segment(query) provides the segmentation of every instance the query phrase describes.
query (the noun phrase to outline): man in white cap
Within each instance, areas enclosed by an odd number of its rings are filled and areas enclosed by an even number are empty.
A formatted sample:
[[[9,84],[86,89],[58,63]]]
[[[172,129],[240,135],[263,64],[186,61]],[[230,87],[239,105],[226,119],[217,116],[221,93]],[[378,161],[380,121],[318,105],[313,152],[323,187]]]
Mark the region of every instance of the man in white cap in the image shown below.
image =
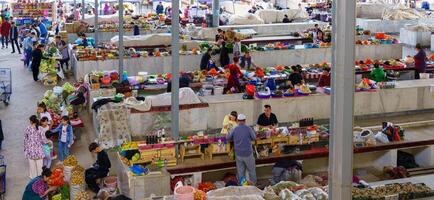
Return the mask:
[[[249,174],[249,178],[252,183],[256,185],[256,168],[255,159],[253,155],[253,151],[251,141],[254,141],[256,139],[256,135],[252,128],[246,125],[246,116],[243,114],[239,114],[237,119],[238,121],[238,126],[237,126],[231,130],[227,137],[228,140],[233,140],[235,148],[235,156],[237,171],[238,178],[245,177],[246,171],[247,170]]]

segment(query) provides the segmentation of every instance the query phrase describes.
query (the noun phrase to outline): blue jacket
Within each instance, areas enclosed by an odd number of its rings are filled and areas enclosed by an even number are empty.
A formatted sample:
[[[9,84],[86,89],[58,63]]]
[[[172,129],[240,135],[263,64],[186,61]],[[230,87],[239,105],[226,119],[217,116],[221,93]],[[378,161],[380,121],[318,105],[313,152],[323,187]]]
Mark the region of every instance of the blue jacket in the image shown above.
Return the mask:
[[[43,35],[47,36],[48,32],[47,28],[46,27],[44,23],[43,25],[42,21],[38,26],[40,30],[40,34]]]
[[[74,142],[73,136],[74,137],[73,133],[73,129],[71,125],[67,125],[67,135],[66,142],[68,145],[72,145]],[[61,137],[63,125],[64,124],[60,124],[58,127],[52,130],[53,133],[59,133],[59,142],[61,142]]]

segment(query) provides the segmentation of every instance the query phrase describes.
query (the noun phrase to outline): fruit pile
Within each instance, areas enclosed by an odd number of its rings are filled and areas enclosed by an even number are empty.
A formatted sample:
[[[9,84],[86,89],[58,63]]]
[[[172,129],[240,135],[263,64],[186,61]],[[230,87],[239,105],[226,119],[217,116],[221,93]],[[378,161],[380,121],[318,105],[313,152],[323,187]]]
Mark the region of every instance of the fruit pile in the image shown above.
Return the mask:
[[[138,149],[138,143],[136,142],[126,142],[122,144],[122,150],[129,150]]]
[[[64,165],[69,167],[73,167],[78,165],[78,163],[77,158],[73,155],[69,155],[64,161]]]
[[[78,192],[74,198],[74,200],[90,200],[92,199],[90,195],[86,192],[85,191],[81,191],[79,192]]]
[[[77,165],[72,169],[71,180],[71,185],[83,185],[85,181],[85,179],[84,168],[79,165]]]
[[[64,184],[64,173],[62,168],[58,167],[59,168],[54,169],[51,176],[49,177],[48,184],[50,186],[60,186]]]
[[[206,200],[206,193],[204,191],[200,190],[195,190],[194,193],[194,200]]]
[[[199,190],[200,190],[206,193],[207,192],[211,190],[217,189],[216,188],[216,187],[213,183],[209,182],[201,182],[200,184],[199,182],[198,189]]]

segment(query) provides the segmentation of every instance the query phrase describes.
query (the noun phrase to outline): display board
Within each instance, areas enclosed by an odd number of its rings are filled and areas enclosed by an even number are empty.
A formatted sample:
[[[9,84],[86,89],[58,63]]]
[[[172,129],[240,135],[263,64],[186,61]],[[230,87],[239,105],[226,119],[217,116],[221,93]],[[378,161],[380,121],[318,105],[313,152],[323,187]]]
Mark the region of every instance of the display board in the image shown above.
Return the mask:
[[[52,3],[12,3],[12,15],[16,18],[28,18],[30,19],[43,17],[54,18],[54,4]]]

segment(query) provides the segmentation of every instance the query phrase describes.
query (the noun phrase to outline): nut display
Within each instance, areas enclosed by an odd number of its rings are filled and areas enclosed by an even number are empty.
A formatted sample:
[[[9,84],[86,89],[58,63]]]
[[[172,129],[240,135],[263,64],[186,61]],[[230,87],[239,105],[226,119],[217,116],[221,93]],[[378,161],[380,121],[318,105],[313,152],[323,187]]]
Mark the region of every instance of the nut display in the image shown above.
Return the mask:
[[[77,158],[73,155],[69,155],[64,161],[64,165],[66,166],[73,167],[77,165],[78,163]]]
[[[81,191],[79,192],[78,192],[74,198],[74,200],[90,200],[92,199],[90,195],[86,192],[85,191]]]

